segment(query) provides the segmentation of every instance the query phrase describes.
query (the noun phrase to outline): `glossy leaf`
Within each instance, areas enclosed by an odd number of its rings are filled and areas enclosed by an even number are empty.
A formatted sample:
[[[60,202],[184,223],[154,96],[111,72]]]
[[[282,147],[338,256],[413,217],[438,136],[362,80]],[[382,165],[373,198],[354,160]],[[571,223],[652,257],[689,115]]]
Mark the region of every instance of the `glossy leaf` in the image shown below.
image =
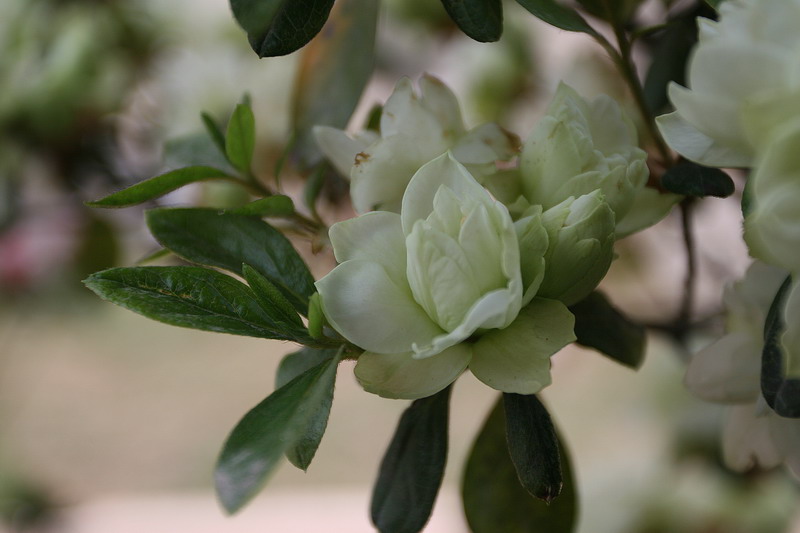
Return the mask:
[[[592,348],[607,356],[613,360],[631,368],[638,369],[641,365],[644,359],[646,345],[646,333],[644,327],[631,321],[611,304],[601,292],[596,291],[568,309],[575,315],[575,333],[578,343],[584,346]]]
[[[193,166],[175,170],[149,179],[93,202],[87,202],[88,206],[94,207],[115,208],[133,206],[164,195],[179,188],[191,183],[213,179],[230,179],[226,172],[215,168],[202,166]]]
[[[447,457],[450,386],[432,396],[416,400],[402,415],[396,431],[381,464],[379,475],[372,493],[371,519],[381,533],[416,533],[422,530],[430,517],[442,480]]]
[[[575,9],[561,4],[556,0],[516,0],[519,4],[535,16],[545,22],[556,27],[567,31],[582,32],[592,35],[596,35],[596,31],[587,23]]]
[[[93,274],[84,281],[87,287],[104,299],[152,319],[173,325],[201,330],[272,339],[296,340],[302,331],[298,328],[288,328],[266,311],[249,288],[232,277],[207,268],[181,266],[177,267],[134,267],[110,269]]]
[[[292,112],[292,126],[296,135],[292,154],[306,167],[313,166],[322,160],[322,156],[310,131],[316,125],[325,125],[345,129],[373,70],[375,37],[379,4],[378,0],[337,0],[325,29],[303,52],[295,84]]]
[[[501,0],[442,0],[443,5],[450,16],[464,33],[474,40],[481,42],[493,42],[500,39],[503,29],[503,12]]]
[[[269,57],[289,54],[299,49],[309,42],[323,27],[335,0],[230,0],[230,5],[235,18],[240,26],[246,31],[250,45],[260,57]]]
[[[255,119],[251,107],[243,103],[237,105],[229,121],[225,138],[225,152],[230,162],[239,170],[246,173],[249,172],[254,151],[255,145]]]
[[[306,471],[317,450],[325,430],[331,407],[331,401],[324,401],[316,408],[305,432],[297,439],[295,444],[285,452],[286,456],[291,463],[298,468]],[[276,389],[283,386],[310,369],[337,356],[338,349],[316,349],[306,347],[298,351],[291,353],[284,357],[277,370],[275,383]]]
[[[294,203],[290,197],[283,195],[273,195],[253,201],[240,207],[227,209],[226,213],[238,215],[243,215],[263,217],[284,217],[293,215],[295,212]]]
[[[735,189],[732,179],[723,171],[717,168],[706,167],[690,161],[682,161],[670,169],[661,177],[661,183],[664,188],[673,193],[696,197],[713,196],[723,198],[730,196]]]
[[[285,453],[296,446],[308,433],[312,425],[319,431],[317,414],[331,403],[339,357],[334,357],[312,368],[277,390],[245,415],[228,437],[218,460],[215,472],[215,483],[218,496],[224,508],[230,513],[238,511],[260,491]],[[321,429],[323,433],[327,422],[327,415]]]
[[[466,517],[472,533],[571,533],[576,526],[577,514],[577,501],[569,458],[562,442],[561,447],[561,465],[564,482],[562,494],[549,505],[531,496],[520,484],[516,470],[510,458],[506,435],[506,420],[502,402],[498,401],[478,436],[468,458],[463,477],[462,496]]]
[[[772,303],[765,323],[764,336],[764,346],[762,355],[761,382],[762,393],[767,403],[778,415],[789,418],[800,418],[800,379],[787,377],[785,370],[785,357],[781,343],[781,337],[785,328],[785,323],[782,314],[791,285],[792,277],[788,276],[781,286]]]
[[[268,311],[275,320],[289,327],[299,328],[305,331],[301,318],[291,304],[273,284],[257,271],[245,263],[242,267],[242,274],[253,292],[264,309]]]
[[[214,209],[182,208],[178,209],[154,209],[146,213],[147,224],[154,237],[165,247],[191,262],[227,269],[238,274],[242,274],[242,264],[248,264],[274,284],[301,314],[307,315],[308,298],[315,292],[312,277],[307,267],[288,240],[277,230],[268,224],[254,217],[222,213]]]
[[[230,163],[224,151],[224,144],[221,149],[206,132],[197,132],[168,140],[164,146],[164,170],[169,171],[190,166],[200,166],[211,167],[223,171],[227,174],[233,176],[237,175],[237,171]]]
[[[503,396],[506,419],[506,434],[510,456],[521,484],[531,495],[549,504],[561,493],[563,483],[560,464],[558,440],[549,414],[544,406],[535,395],[525,395],[504,393]]]

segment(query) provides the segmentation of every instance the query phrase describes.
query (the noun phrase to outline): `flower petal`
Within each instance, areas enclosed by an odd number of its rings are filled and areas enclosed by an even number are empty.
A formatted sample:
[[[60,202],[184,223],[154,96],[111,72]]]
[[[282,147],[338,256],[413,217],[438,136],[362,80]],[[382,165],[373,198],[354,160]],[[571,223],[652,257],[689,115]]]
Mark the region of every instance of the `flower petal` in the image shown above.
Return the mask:
[[[340,175],[346,178],[350,178],[351,170],[355,163],[356,155],[369,145],[361,140],[351,138],[347,133],[342,130],[327,126],[315,126],[313,129],[313,134],[318,146]]]
[[[671,148],[690,160],[707,166],[736,168],[741,167],[748,167],[752,165],[752,155],[727,146],[723,146],[713,139],[700,131],[688,122],[677,112],[678,111],[657,117],[656,121],[662,135]]]
[[[737,403],[755,401],[760,394],[761,340],[744,333],[730,333],[694,355],[688,366],[684,382],[692,393],[704,400],[719,403]]]
[[[388,398],[409,399],[423,398],[432,395],[448,386],[466,369],[471,357],[471,347],[466,344],[458,344],[431,357],[423,359],[414,359],[411,353],[381,354],[365,352],[359,357],[354,371],[359,382],[366,391]]]
[[[366,260],[351,260],[337,266],[327,276],[316,282],[325,315],[336,331],[361,348],[378,353],[397,353],[411,351],[413,343],[428,343],[443,332],[414,300],[407,285],[399,285],[389,277],[386,270],[378,263]]]
[[[781,463],[782,458],[769,433],[769,417],[756,415],[756,403],[743,405],[738,405],[731,408],[729,415],[722,434],[723,456],[725,463],[732,469],[742,472],[749,470],[758,465],[764,468],[772,468]]]
[[[554,300],[536,298],[521,311],[515,321],[505,329],[488,332],[473,346],[473,357],[469,367],[472,373],[483,382],[496,390],[522,394],[535,394],[550,383],[550,357],[566,345],[576,340],[574,333],[574,317],[562,303]]]
[[[453,156],[463,164],[477,164],[492,163],[498,160],[508,160],[519,151],[520,141],[516,135],[508,132],[494,123],[487,123],[470,130],[467,134],[460,138],[452,150]]]
[[[661,193],[655,189],[646,186],[638,189],[635,194],[629,210],[622,219],[616,221],[615,232],[617,240],[654,225],[667,216],[675,204],[684,198],[680,195],[668,193]]]
[[[406,244],[398,214],[382,211],[376,211],[337,223],[330,228],[329,235],[334,251],[337,262],[342,263],[350,260],[361,259],[370,260],[383,266],[392,281],[399,285],[405,283],[406,277]]]
[[[421,78],[419,83],[422,94],[421,103],[430,113],[436,117],[438,121],[443,127],[447,135],[460,136],[464,131],[464,127],[460,109],[457,99],[453,92],[442,82],[438,79],[425,73]]]

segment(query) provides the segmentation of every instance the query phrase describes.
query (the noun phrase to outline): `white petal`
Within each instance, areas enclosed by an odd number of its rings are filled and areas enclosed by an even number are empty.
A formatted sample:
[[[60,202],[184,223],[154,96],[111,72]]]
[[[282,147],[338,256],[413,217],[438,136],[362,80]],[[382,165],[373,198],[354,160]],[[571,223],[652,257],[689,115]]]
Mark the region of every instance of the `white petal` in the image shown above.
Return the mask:
[[[689,160],[708,166],[732,168],[737,167],[748,167],[752,165],[752,155],[720,144],[716,141],[698,130],[688,122],[676,111],[672,113],[657,117],[656,121],[662,135],[671,148]]]
[[[752,148],[745,137],[740,120],[738,102],[725,99],[716,95],[692,91],[672,82],[668,87],[669,98],[682,117],[697,129],[710,137],[723,146],[752,155]]]
[[[574,333],[574,317],[562,303],[552,300],[536,298],[523,310],[512,324],[503,330],[487,332],[474,346],[470,369],[476,377],[491,387],[497,390],[522,394],[535,394],[550,383],[550,357],[562,348],[576,339]]]
[[[330,228],[329,235],[334,251],[337,262],[342,263],[349,260],[360,259],[370,260],[383,266],[392,281],[398,284],[406,283],[406,250],[405,239],[398,214],[382,211],[377,211],[337,223]]]
[[[401,287],[393,281],[382,266],[375,262],[364,260],[352,260],[341,264],[315,284],[321,296],[322,307],[326,317],[334,328],[347,339],[363,349],[379,353],[397,353],[411,351],[413,343],[428,343],[443,332],[414,300],[407,285]]]
[[[392,94],[386,102],[383,108],[380,125],[381,135],[384,139],[397,134],[412,136],[416,135],[421,143],[427,143],[432,138],[444,138],[446,125],[439,122],[438,117],[424,107],[415,93],[410,79],[402,78],[397,84]]]
[[[765,416],[759,418],[756,414],[755,403],[731,407],[722,437],[724,462],[734,470],[743,472],[749,470],[758,465],[764,468],[771,468],[780,464],[782,457],[771,437],[769,427],[769,418]]]
[[[492,163],[498,160],[508,160],[519,151],[520,142],[517,136],[506,131],[494,123],[487,123],[473,129],[459,139],[452,149],[453,156],[463,164],[475,164]]]
[[[452,91],[442,82],[438,79],[428,74],[424,74],[419,83],[422,95],[421,103],[431,114],[435,116],[446,132],[454,136],[459,136],[464,132],[464,127],[458,102],[456,97]]]
[[[350,178],[351,170],[355,163],[356,155],[367,147],[368,145],[359,140],[354,139],[347,135],[344,131],[327,126],[315,126],[313,129],[313,134],[319,147],[340,175],[346,178]]]
[[[656,224],[668,215],[674,205],[684,197],[669,193],[661,193],[655,189],[648,187],[640,187],[635,193],[633,201],[629,210],[622,219],[616,221],[615,232],[617,240]]]
[[[745,333],[730,333],[694,355],[688,367],[684,382],[692,393],[707,401],[721,403],[738,403],[755,401],[760,393],[760,374],[762,341]]]
[[[796,477],[800,477],[800,420],[780,417],[771,413],[769,417],[769,431],[771,438],[784,461],[786,465],[793,473]]]
[[[465,369],[470,361],[471,349],[468,344],[458,344],[434,356],[424,359],[414,359],[411,353],[387,354],[380,354],[365,352],[359,357],[355,369],[355,374],[359,382],[365,390],[387,398],[412,399],[427,397],[443,389],[455,380]]]

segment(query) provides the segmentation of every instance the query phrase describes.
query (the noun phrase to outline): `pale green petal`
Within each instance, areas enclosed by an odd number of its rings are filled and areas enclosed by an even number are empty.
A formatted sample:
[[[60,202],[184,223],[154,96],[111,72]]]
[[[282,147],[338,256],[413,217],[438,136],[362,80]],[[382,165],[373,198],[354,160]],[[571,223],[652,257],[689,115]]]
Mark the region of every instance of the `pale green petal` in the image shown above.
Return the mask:
[[[723,146],[748,153],[752,156],[752,148],[745,140],[739,117],[739,110],[735,101],[722,98],[712,94],[701,93],[687,89],[672,81],[668,88],[669,98],[682,117],[694,127]]]
[[[474,280],[480,293],[504,287],[508,280],[502,267],[503,249],[504,243],[491,221],[485,206],[478,205],[462,219],[461,227],[458,233],[458,242],[472,269]]]
[[[738,403],[755,401],[761,393],[760,376],[762,340],[745,333],[729,333],[694,355],[687,369],[684,382],[687,387],[694,395],[709,402],[722,403]]]
[[[399,134],[410,136],[417,136],[418,142],[425,144],[434,139],[441,139],[445,137],[445,125],[440,123],[437,117],[424,107],[415,93],[410,79],[403,77],[397,84],[392,94],[386,102],[383,108],[380,125],[381,135],[384,139]]]
[[[366,391],[388,398],[405,399],[417,399],[432,395],[448,386],[466,369],[471,357],[471,347],[467,344],[457,344],[431,357],[420,359],[413,358],[411,353],[387,354],[380,354],[365,352],[359,357],[355,369],[355,374],[359,382]]]
[[[462,136],[452,149],[453,156],[463,164],[476,164],[493,163],[498,160],[508,160],[519,151],[520,141],[518,137],[493,123],[486,123],[469,131],[466,135]]]
[[[672,113],[657,117],[656,121],[662,135],[671,148],[686,158],[700,164],[715,167],[750,167],[752,163],[752,154],[741,151],[721,144],[698,130],[688,122],[677,112],[677,111]]]
[[[422,96],[421,103],[424,108],[435,117],[442,126],[447,135],[451,135],[456,138],[464,133],[464,126],[458,102],[456,97],[448,87],[438,79],[425,73],[421,78],[419,83]]]
[[[594,148],[601,151],[606,156],[619,153],[626,154],[633,150],[637,150],[638,138],[635,127],[630,119],[617,102],[605,94],[598,96],[591,104],[591,114],[589,122],[591,129]]]
[[[769,434],[777,450],[782,457],[786,465],[796,477],[800,478],[800,420],[780,417],[776,415],[769,416]]]
[[[397,353],[411,351],[413,344],[428,343],[443,332],[414,300],[407,285],[401,287],[393,281],[382,266],[375,262],[364,260],[352,260],[341,264],[315,284],[320,294],[324,313],[331,325],[347,339],[363,349],[379,353]]]
[[[353,167],[358,153],[364,150],[369,145],[360,139],[353,139],[348,134],[341,130],[327,126],[315,126],[313,129],[313,134],[319,148],[341,176],[349,179]]]
[[[515,223],[515,228],[519,242],[521,271],[524,292],[522,306],[527,305],[536,294],[544,277],[546,264],[544,257],[549,247],[549,239],[548,234],[542,223],[541,206],[537,206],[534,214],[529,215]]]
[[[406,250],[405,239],[398,214],[382,211],[376,211],[337,223],[330,228],[329,235],[337,262],[342,263],[350,260],[359,259],[370,260],[383,266],[390,278],[398,285],[406,283]]]
[[[744,405],[731,406],[722,436],[723,460],[733,470],[744,472],[758,466],[765,469],[774,467],[781,463],[782,457],[769,433],[769,417],[759,416],[756,411],[756,402]]]
[[[621,220],[617,220],[615,228],[616,238],[620,239],[654,225],[667,216],[671,210],[683,197],[679,195],[668,193],[661,193],[655,189],[648,187],[641,187],[636,192],[630,209]]]
[[[489,386],[499,391],[523,394],[533,394],[550,384],[550,357],[566,345],[576,340],[574,333],[574,317],[564,305],[558,301],[536,298],[522,310],[516,320],[507,328],[486,333],[473,347],[473,357],[469,368],[475,376]]]

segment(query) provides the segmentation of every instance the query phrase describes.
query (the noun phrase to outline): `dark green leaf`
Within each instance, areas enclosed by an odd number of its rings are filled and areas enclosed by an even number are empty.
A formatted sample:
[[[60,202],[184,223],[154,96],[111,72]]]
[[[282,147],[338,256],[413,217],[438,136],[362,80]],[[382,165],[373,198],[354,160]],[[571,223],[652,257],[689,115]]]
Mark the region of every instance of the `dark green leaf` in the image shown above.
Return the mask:
[[[183,209],[154,209],[146,213],[147,224],[155,238],[164,246],[185,259],[200,264],[218,267],[242,274],[242,264],[247,263],[274,284],[301,314],[306,315],[309,297],[315,292],[314,281],[305,264],[288,240],[277,230],[268,224],[254,217],[224,213],[211,209],[187,208]]]
[[[510,458],[507,444],[505,415],[502,402],[498,401],[476,440],[471,451],[464,471],[462,491],[464,510],[472,533],[571,533],[576,525],[577,511],[577,501],[568,454],[561,442],[561,464],[564,483],[562,494],[549,505],[533,497],[520,485],[517,473]]]
[[[248,287],[231,277],[210,269],[198,267],[132,267],[109,269],[92,275],[83,282],[101,298],[153,319],[172,325],[202,330],[271,339],[295,340],[295,336],[263,309],[256,297]]]
[[[575,327],[574,331],[579,344],[592,348],[626,366],[637,369],[641,366],[645,354],[646,336],[644,327],[631,321],[613,306],[601,292],[595,291],[584,299],[569,308],[575,316]]]
[[[447,455],[450,387],[432,396],[417,400],[404,412],[381,464],[379,475],[372,493],[371,516],[373,522],[381,533],[416,533],[422,530],[430,517],[436,497],[442,481]]]
[[[785,322],[782,314],[791,285],[792,279],[789,275],[778,291],[769,310],[764,329],[764,346],[762,355],[761,382],[762,393],[768,405],[780,416],[790,418],[800,418],[800,378],[787,378],[785,370],[785,356],[781,344],[781,337],[785,329]]]
[[[245,173],[249,173],[255,146],[255,120],[251,107],[243,103],[237,105],[229,121],[225,138],[225,151],[229,160],[236,168]]]
[[[592,35],[596,35],[596,31],[572,8],[562,5],[556,0],[516,0],[519,4],[535,16],[545,22],[549,24],[564,30],[576,32],[583,32]]]
[[[714,196],[724,198],[733,194],[735,188],[732,180],[726,173],[717,168],[705,167],[690,161],[682,161],[671,168],[662,176],[661,183],[664,188],[673,193],[696,197]]]
[[[311,173],[306,182],[303,194],[304,205],[313,213],[317,213],[316,203],[325,183],[325,178],[329,168],[325,162],[319,164],[317,168]]]
[[[327,423],[331,406],[331,401],[320,403],[310,421],[304,434],[298,438],[294,446],[286,451],[286,456],[293,465],[305,471],[311,463],[324,433]],[[336,356],[338,349],[315,349],[306,347],[285,357],[279,365],[276,376],[276,388],[280,388],[306,371]]]
[[[245,263],[242,267],[242,274],[264,309],[273,317],[275,321],[284,325],[288,328],[298,328],[305,333],[305,328],[300,317],[292,305],[282,294],[276,287],[257,271]]]
[[[481,42],[493,42],[499,40],[503,29],[503,13],[501,0],[441,0],[444,6],[450,16],[464,33],[474,40]]]
[[[379,3],[374,0],[338,0],[324,31],[303,52],[293,93],[292,114],[292,124],[296,137],[292,153],[304,167],[311,167],[323,159],[312,134],[312,128],[316,125],[326,125],[342,129],[346,127],[352,114],[373,71],[375,36]]]
[[[238,23],[247,33],[249,43],[260,58],[290,54],[305,45],[321,30],[335,0],[230,0],[231,9]]]
[[[530,494],[549,504],[562,492],[562,475],[559,456],[559,443],[549,413],[535,395],[526,395],[503,393],[506,422],[506,434],[510,456],[521,484]]]
[[[721,4],[722,4],[724,0],[705,0],[707,4],[708,4],[713,8],[718,10]]]
[[[201,118],[209,137],[222,154],[226,154],[226,144],[225,137],[221,129],[214,119],[207,113],[201,113]]]
[[[290,197],[282,195],[274,195],[268,197],[262,198],[249,203],[240,207],[227,209],[226,213],[238,215],[245,215],[263,217],[282,217],[294,215],[295,211],[293,202]]]
[[[218,460],[215,472],[215,483],[218,496],[226,511],[233,513],[242,508],[264,485],[284,454],[308,434],[310,425],[315,425],[319,422],[316,416],[325,405],[329,407],[332,398],[337,366],[340,358],[335,357],[312,368],[277,390],[245,415],[229,436]],[[322,429],[327,422],[327,416]]]
[[[236,169],[230,164],[224,151],[224,145],[221,150],[209,135],[204,132],[198,132],[172,139],[166,142],[164,146],[164,169],[168,171],[190,166],[202,166],[215,168],[223,171],[227,174],[232,176],[237,174]]]
[[[86,202],[90,207],[126,207],[136,205],[161,196],[188,184],[195,182],[213,179],[231,179],[224,171],[209,167],[195,166],[175,170],[149,179],[93,202]]]
[[[74,263],[79,277],[87,276],[100,270],[109,268],[118,263],[120,248],[115,227],[103,218],[97,216],[95,211],[87,211],[85,224],[81,233],[81,241],[74,253]]]

